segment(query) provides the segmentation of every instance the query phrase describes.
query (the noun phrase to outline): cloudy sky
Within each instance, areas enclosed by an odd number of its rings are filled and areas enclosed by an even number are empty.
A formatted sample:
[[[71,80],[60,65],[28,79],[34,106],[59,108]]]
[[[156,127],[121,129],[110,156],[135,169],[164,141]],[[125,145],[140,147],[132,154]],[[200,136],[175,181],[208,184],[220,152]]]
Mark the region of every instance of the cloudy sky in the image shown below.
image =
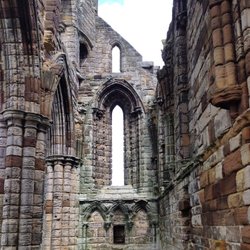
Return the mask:
[[[143,57],[143,61],[154,61],[155,65],[162,66],[163,64],[161,57],[162,44],[162,40],[165,39],[172,13],[172,0],[99,0],[98,14],[128,41]]]

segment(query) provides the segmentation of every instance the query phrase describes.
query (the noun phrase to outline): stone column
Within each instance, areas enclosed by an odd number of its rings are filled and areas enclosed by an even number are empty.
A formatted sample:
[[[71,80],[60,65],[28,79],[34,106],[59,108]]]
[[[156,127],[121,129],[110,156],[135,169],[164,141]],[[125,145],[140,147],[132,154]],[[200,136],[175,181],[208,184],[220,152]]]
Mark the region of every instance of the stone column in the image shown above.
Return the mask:
[[[231,117],[234,118],[237,116],[237,106],[241,99],[242,95],[242,90],[238,83],[236,67],[235,60],[235,54],[233,29],[232,22],[232,12],[231,8],[232,3],[228,0],[214,1],[216,0],[210,0],[210,11],[212,31],[213,52],[214,62],[214,81],[215,83],[211,89],[211,96],[210,100],[212,104],[218,107],[225,108],[230,110]]]
[[[83,222],[82,227],[82,236],[84,240],[83,244],[81,245],[83,245],[82,249],[85,250],[87,250],[88,246],[88,240],[87,236],[88,224],[87,222]]]
[[[20,192],[20,209],[19,232],[19,249],[26,249],[31,246],[35,246],[39,247],[41,243],[42,235],[42,217],[43,195],[43,179],[44,167],[45,135],[46,131],[38,131],[38,126],[42,123],[42,119],[40,115],[30,113],[25,115],[25,120],[23,124],[23,149],[22,168]],[[40,158],[36,159],[37,155],[37,144],[41,144],[40,153]],[[38,179],[38,177],[42,177],[42,179]],[[38,133],[40,138],[38,139]]]
[[[45,184],[45,192],[44,190],[45,196],[44,211],[43,228],[44,232],[43,233],[42,249],[46,250],[46,249],[50,250],[51,240],[52,220],[52,215],[53,215],[52,211],[53,207],[53,195],[54,175],[53,166],[52,162],[48,161],[46,164]]]
[[[43,245],[44,243],[43,249],[77,249],[78,214],[79,216],[78,205],[78,182],[79,184],[77,168],[78,161],[75,157],[67,156],[50,156],[47,161],[47,167],[45,205],[44,240]]]
[[[45,137],[46,129],[43,130],[44,137],[37,136],[40,134],[38,127],[45,123],[48,123],[48,119],[37,114],[33,113],[27,113],[20,111],[8,110],[3,113],[3,117],[7,125],[7,139],[5,163],[4,197],[3,212],[2,235],[1,247],[18,247],[18,249],[26,249],[31,246],[38,249],[41,243],[43,194],[43,177],[42,179],[44,164],[44,156],[45,146],[41,147],[38,159],[37,150],[38,144],[45,144]],[[38,177],[36,174],[36,166],[42,172]]]
[[[71,247],[71,249],[76,249],[77,241],[77,233],[79,210],[78,191],[79,193],[78,175],[76,165],[77,167],[78,162],[75,158],[69,156],[66,160],[64,168],[63,194],[62,213],[62,224],[63,228],[62,237],[62,245],[65,246]]]
[[[250,97],[249,99],[250,93],[250,59],[249,61],[250,55],[250,45],[249,41],[250,27],[250,21],[249,17],[250,13],[250,5],[246,3],[248,2],[243,0],[241,5],[237,8],[240,13],[240,14],[236,16],[239,18],[239,25],[237,25],[237,20],[234,26],[234,30],[238,29],[237,28],[241,29],[241,32],[234,32],[237,39],[237,36],[239,41],[238,46],[236,44],[236,55],[239,57],[236,57],[239,66],[244,66],[245,66],[243,71],[243,67],[241,71],[237,70],[238,72],[238,83],[243,85],[243,97],[246,102],[245,108],[246,108],[250,107]],[[247,89],[245,89],[245,82],[247,86]],[[239,2],[238,0],[238,4],[239,6]]]
[[[35,163],[34,178],[34,187],[33,208],[33,212],[32,235],[32,245],[36,245],[40,247],[41,242],[42,238],[43,226],[43,217],[44,195],[44,189],[45,169],[46,165],[45,158],[46,142],[46,138],[47,130],[49,126],[49,120],[43,116],[40,124],[38,124],[37,130],[36,153]]]
[[[1,243],[1,248],[10,247],[14,247],[18,246],[18,240],[20,208],[20,199],[22,168],[22,156],[23,134],[23,125],[24,113],[17,111],[6,111],[3,116],[7,124],[7,142],[6,146],[5,169],[4,194],[3,209],[3,215]]]

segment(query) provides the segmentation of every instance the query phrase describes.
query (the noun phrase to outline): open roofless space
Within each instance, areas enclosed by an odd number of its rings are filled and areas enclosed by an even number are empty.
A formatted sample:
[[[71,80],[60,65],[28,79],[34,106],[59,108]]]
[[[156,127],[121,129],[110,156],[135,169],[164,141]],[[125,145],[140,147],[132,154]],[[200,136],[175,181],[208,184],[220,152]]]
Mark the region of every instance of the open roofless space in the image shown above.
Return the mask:
[[[250,141],[250,0],[173,0],[172,20],[162,47],[163,67],[155,66],[153,62],[143,60],[141,55],[133,46],[98,15],[98,0],[0,0],[0,212],[0,250],[26,249],[60,250],[250,250]],[[154,36],[155,29],[142,27],[135,35]],[[143,4],[137,13],[144,11]],[[118,109],[120,117],[114,115]],[[145,7],[149,0],[143,0]]]

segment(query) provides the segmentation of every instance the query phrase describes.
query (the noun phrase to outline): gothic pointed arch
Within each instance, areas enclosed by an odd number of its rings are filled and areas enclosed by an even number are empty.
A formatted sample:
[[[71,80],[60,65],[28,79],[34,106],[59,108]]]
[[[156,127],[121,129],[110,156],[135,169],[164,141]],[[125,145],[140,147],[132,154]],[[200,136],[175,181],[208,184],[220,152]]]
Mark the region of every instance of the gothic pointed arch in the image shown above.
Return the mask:
[[[51,119],[51,126],[48,135],[48,143],[47,156],[56,155],[75,155],[74,148],[74,129],[73,98],[74,94],[72,90],[70,75],[68,71],[68,67],[66,57],[63,52],[57,52],[51,60],[46,62],[43,67],[42,88],[43,90],[41,96],[41,113]]]
[[[111,42],[110,40],[111,50],[110,54],[112,58],[111,57],[112,67],[112,73],[116,73],[123,72],[124,58],[125,51],[125,47],[121,41],[117,40],[112,40]],[[115,54],[113,53],[114,51],[115,53]],[[115,51],[116,49],[116,53]]]
[[[41,79],[40,65],[41,57],[39,52],[40,44],[39,30],[37,25],[38,19],[38,9],[37,1],[30,1],[26,0],[22,1],[15,0],[9,1],[0,0],[0,31],[1,29],[0,46],[1,55],[0,62],[0,70],[1,74],[0,81],[0,92],[3,93],[0,98],[0,110],[4,110],[8,109],[15,110],[21,110],[27,112],[39,113],[40,91],[40,77]]]
[[[68,67],[65,53],[63,52],[57,52],[51,59],[46,61],[43,66],[42,75],[41,88],[42,86],[41,95],[41,112],[42,114],[51,118],[53,101],[55,94],[62,81],[66,82],[65,91],[64,91],[66,96],[63,97],[66,97],[67,95],[67,99],[71,99],[72,93],[71,94],[70,80],[70,76],[68,71]]]
[[[120,202],[116,203],[109,209],[109,214],[114,214],[116,210],[120,210],[124,215],[127,220],[129,215],[129,210],[127,205]]]
[[[83,220],[86,221],[87,221],[93,212],[98,211],[101,216],[105,222],[106,220],[107,214],[107,210],[108,210],[105,205],[100,203],[101,202],[93,202],[93,203],[86,207],[82,212],[83,216]]]
[[[132,212],[135,213],[136,213],[140,210],[142,209],[146,211],[144,212],[150,212],[151,208],[148,202],[144,200],[140,200],[136,202],[132,208]]]
[[[144,111],[143,105],[139,96],[133,88],[127,81],[120,79],[111,79],[105,82],[97,93],[95,101],[95,105],[93,108],[94,130],[94,137],[93,156],[94,154],[93,164],[95,168],[94,177],[96,186],[99,187],[109,185],[111,185],[112,175],[112,125],[112,111],[117,104],[123,110],[124,118],[124,181],[125,185],[131,185],[136,188],[140,186],[140,128],[141,130],[140,124]]]

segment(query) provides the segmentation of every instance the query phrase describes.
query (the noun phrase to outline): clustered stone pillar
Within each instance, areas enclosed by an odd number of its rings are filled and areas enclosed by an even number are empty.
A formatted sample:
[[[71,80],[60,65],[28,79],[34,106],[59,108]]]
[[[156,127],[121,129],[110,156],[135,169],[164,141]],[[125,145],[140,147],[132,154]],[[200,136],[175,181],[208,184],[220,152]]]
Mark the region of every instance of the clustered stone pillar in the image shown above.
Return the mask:
[[[233,118],[237,116],[237,102],[239,102],[241,98],[242,92],[241,86],[238,85],[238,83],[235,60],[234,35],[233,33],[231,4],[229,0],[224,0],[218,1],[210,0],[210,11],[212,31],[213,52],[214,60],[214,78],[215,84],[212,91],[211,103],[216,106],[229,109],[230,113]]]
[[[38,129],[38,125],[40,122],[40,116],[33,114],[26,114],[23,131],[23,162],[21,180],[20,214],[19,229],[19,245],[23,246],[23,250],[31,245],[38,245],[38,247],[41,242],[42,230],[42,216],[43,194],[43,180],[38,180],[36,174],[36,164],[39,161],[36,161],[36,152]],[[43,175],[44,170],[45,169],[41,169]],[[39,138],[45,140],[45,136],[43,138]],[[43,153],[45,149],[43,146]],[[37,164],[38,168],[39,164]]]
[[[1,247],[14,247],[18,246],[18,249],[26,249],[31,246],[35,248],[40,246],[42,237],[42,216],[43,194],[43,176],[44,170],[41,164],[44,160],[44,152],[45,136],[41,136],[38,127],[44,123],[47,123],[48,119],[37,114],[31,113],[27,113],[20,111],[5,111],[3,116],[7,124],[7,139],[5,163],[4,201],[3,206],[3,217],[2,230]],[[38,144],[40,144],[40,150],[36,149]],[[45,134],[45,130],[41,133]]]
[[[45,197],[44,233],[43,249],[61,249],[64,247],[68,249],[77,249],[77,235],[78,213],[79,206],[78,205],[78,176],[77,169],[78,161],[75,157],[57,156],[50,156],[47,161],[47,169]]]
[[[24,113],[20,112],[9,112],[4,114],[4,118],[7,124],[7,143],[6,147],[5,168],[4,196],[3,207],[2,237],[1,238],[1,247],[18,246],[19,215],[20,194],[22,161],[22,153],[23,133],[22,122],[24,117]]]

